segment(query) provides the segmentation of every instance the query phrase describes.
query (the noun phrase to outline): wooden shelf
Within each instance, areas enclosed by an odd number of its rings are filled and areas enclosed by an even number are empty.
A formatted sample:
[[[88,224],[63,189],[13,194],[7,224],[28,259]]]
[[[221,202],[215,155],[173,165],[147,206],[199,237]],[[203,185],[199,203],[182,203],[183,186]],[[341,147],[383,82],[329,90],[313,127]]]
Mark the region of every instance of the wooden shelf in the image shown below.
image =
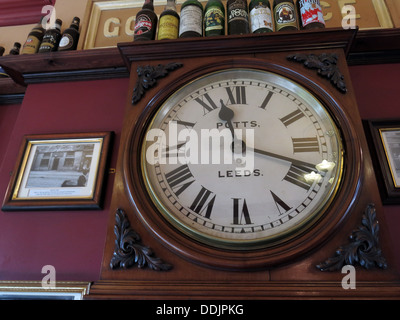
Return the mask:
[[[385,29],[361,31],[335,28],[331,29],[324,29],[262,34],[252,34],[237,36],[226,36],[206,38],[184,39],[161,41],[120,43],[118,47],[102,49],[97,49],[16,56],[5,56],[0,58],[0,64],[13,79],[4,79],[0,82],[0,95],[23,94],[20,86],[17,93],[11,84],[12,80],[17,84],[25,87],[30,84],[37,83],[104,79],[128,77],[130,64],[134,61],[148,60],[150,56],[154,60],[164,59],[166,55],[169,57],[184,58],[185,54],[205,56],[212,50],[218,55],[240,55],[243,50],[251,47],[254,53],[263,53],[279,51],[286,47],[296,51],[319,48],[341,48],[346,52],[349,65],[371,64],[395,62],[400,62],[400,29]],[[245,41],[246,46],[242,46]]]

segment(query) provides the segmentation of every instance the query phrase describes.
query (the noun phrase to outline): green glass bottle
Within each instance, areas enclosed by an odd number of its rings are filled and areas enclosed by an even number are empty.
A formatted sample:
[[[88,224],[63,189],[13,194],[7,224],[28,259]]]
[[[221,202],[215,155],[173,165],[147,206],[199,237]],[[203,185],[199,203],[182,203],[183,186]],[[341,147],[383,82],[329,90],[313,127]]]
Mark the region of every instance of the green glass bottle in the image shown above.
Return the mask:
[[[179,38],[198,37],[202,37],[203,31],[203,7],[201,3],[197,0],[187,0],[181,5],[180,19],[179,34]]]
[[[270,5],[269,0],[251,0],[249,7],[250,21],[250,25],[251,33],[258,33],[273,32],[273,25],[271,9]]]
[[[295,5],[293,0],[274,0],[273,4],[273,8],[275,24],[275,30],[280,31],[299,30],[297,17]]]
[[[225,35],[225,8],[221,1],[222,0],[208,0],[208,1],[205,7],[204,14],[204,30],[205,36],[214,36]]]

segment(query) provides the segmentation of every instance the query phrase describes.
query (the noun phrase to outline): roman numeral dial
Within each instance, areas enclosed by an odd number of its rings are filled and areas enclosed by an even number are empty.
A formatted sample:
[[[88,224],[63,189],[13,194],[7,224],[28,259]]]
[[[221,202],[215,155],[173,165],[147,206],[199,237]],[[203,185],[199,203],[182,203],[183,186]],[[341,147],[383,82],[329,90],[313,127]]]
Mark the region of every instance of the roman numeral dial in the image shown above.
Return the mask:
[[[277,74],[249,69],[234,68],[215,72],[190,81],[164,101],[149,123],[148,134],[157,129],[157,134],[150,135],[155,139],[143,142],[141,168],[143,172],[143,180],[150,197],[162,216],[172,225],[188,236],[208,245],[226,248],[243,249],[280,239],[288,232],[292,233],[319,215],[319,210],[323,210],[338,190],[343,167],[343,148],[339,130],[323,104],[307,90],[300,85]],[[152,164],[146,158],[146,149],[151,149],[150,155],[166,155],[164,160]],[[243,147],[242,153],[236,153],[232,145],[238,140]]]

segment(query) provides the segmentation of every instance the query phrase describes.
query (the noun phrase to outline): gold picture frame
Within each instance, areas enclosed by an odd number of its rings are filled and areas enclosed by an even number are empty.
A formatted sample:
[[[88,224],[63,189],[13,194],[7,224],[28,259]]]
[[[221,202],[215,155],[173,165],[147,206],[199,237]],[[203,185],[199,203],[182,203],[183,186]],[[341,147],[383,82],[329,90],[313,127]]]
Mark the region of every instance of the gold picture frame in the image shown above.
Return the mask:
[[[91,282],[56,282],[55,287],[47,286],[43,286],[42,282],[38,281],[0,281],[0,300],[83,300],[85,296],[89,294]]]
[[[94,133],[62,134],[30,135],[25,136],[21,145],[16,165],[11,178],[10,184],[4,199],[2,211],[31,210],[57,210],[80,209],[101,209],[102,205],[104,180],[112,132],[96,132]]]

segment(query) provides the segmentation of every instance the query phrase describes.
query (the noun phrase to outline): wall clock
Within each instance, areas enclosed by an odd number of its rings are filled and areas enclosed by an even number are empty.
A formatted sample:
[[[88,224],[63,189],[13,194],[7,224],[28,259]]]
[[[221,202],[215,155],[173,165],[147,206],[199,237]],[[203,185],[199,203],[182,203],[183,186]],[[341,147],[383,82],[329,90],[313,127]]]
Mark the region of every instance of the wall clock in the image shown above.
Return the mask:
[[[101,277],[91,288],[92,298],[161,298],[165,297],[210,299],[217,298],[318,297],[372,297],[379,287],[379,293],[389,297],[398,294],[397,275],[389,256],[390,247],[383,221],[382,208],[367,145],[350,80],[345,56],[354,38],[354,31],[325,29],[317,31],[162,41],[143,44],[133,43],[120,44],[119,49],[130,71],[130,82],[113,192]],[[357,291],[344,292],[340,284],[343,277],[339,269],[349,262],[357,266]]]
[[[355,194],[355,184],[342,185],[343,177],[350,177],[356,184],[360,176],[360,164],[353,160],[361,157],[356,143],[351,147],[344,144],[345,139],[356,135],[338,104],[321,89],[314,92],[293,79],[293,74],[259,60],[223,60],[217,65],[191,71],[150,103],[131,133],[125,166],[127,187],[132,189],[132,202],[139,208],[144,199],[150,199],[148,208],[139,209],[139,216],[161,241],[181,255],[200,264],[218,268],[238,270],[272,266],[294,258],[315,247],[315,233],[328,235],[346,215],[347,209],[332,218],[331,209],[333,201],[343,201],[344,195]],[[133,162],[131,155],[133,150],[140,150]],[[136,190],[137,181],[141,181],[140,190]],[[297,250],[300,243],[303,250]]]
[[[341,134],[329,112],[317,98],[298,84],[274,73],[253,69],[224,69],[196,79],[176,91],[160,106],[147,129],[141,159],[146,187],[154,203],[165,218],[177,228],[192,238],[212,246],[240,250],[269,246],[294,235],[318,218],[334,198],[339,187],[343,168],[343,148]]]

